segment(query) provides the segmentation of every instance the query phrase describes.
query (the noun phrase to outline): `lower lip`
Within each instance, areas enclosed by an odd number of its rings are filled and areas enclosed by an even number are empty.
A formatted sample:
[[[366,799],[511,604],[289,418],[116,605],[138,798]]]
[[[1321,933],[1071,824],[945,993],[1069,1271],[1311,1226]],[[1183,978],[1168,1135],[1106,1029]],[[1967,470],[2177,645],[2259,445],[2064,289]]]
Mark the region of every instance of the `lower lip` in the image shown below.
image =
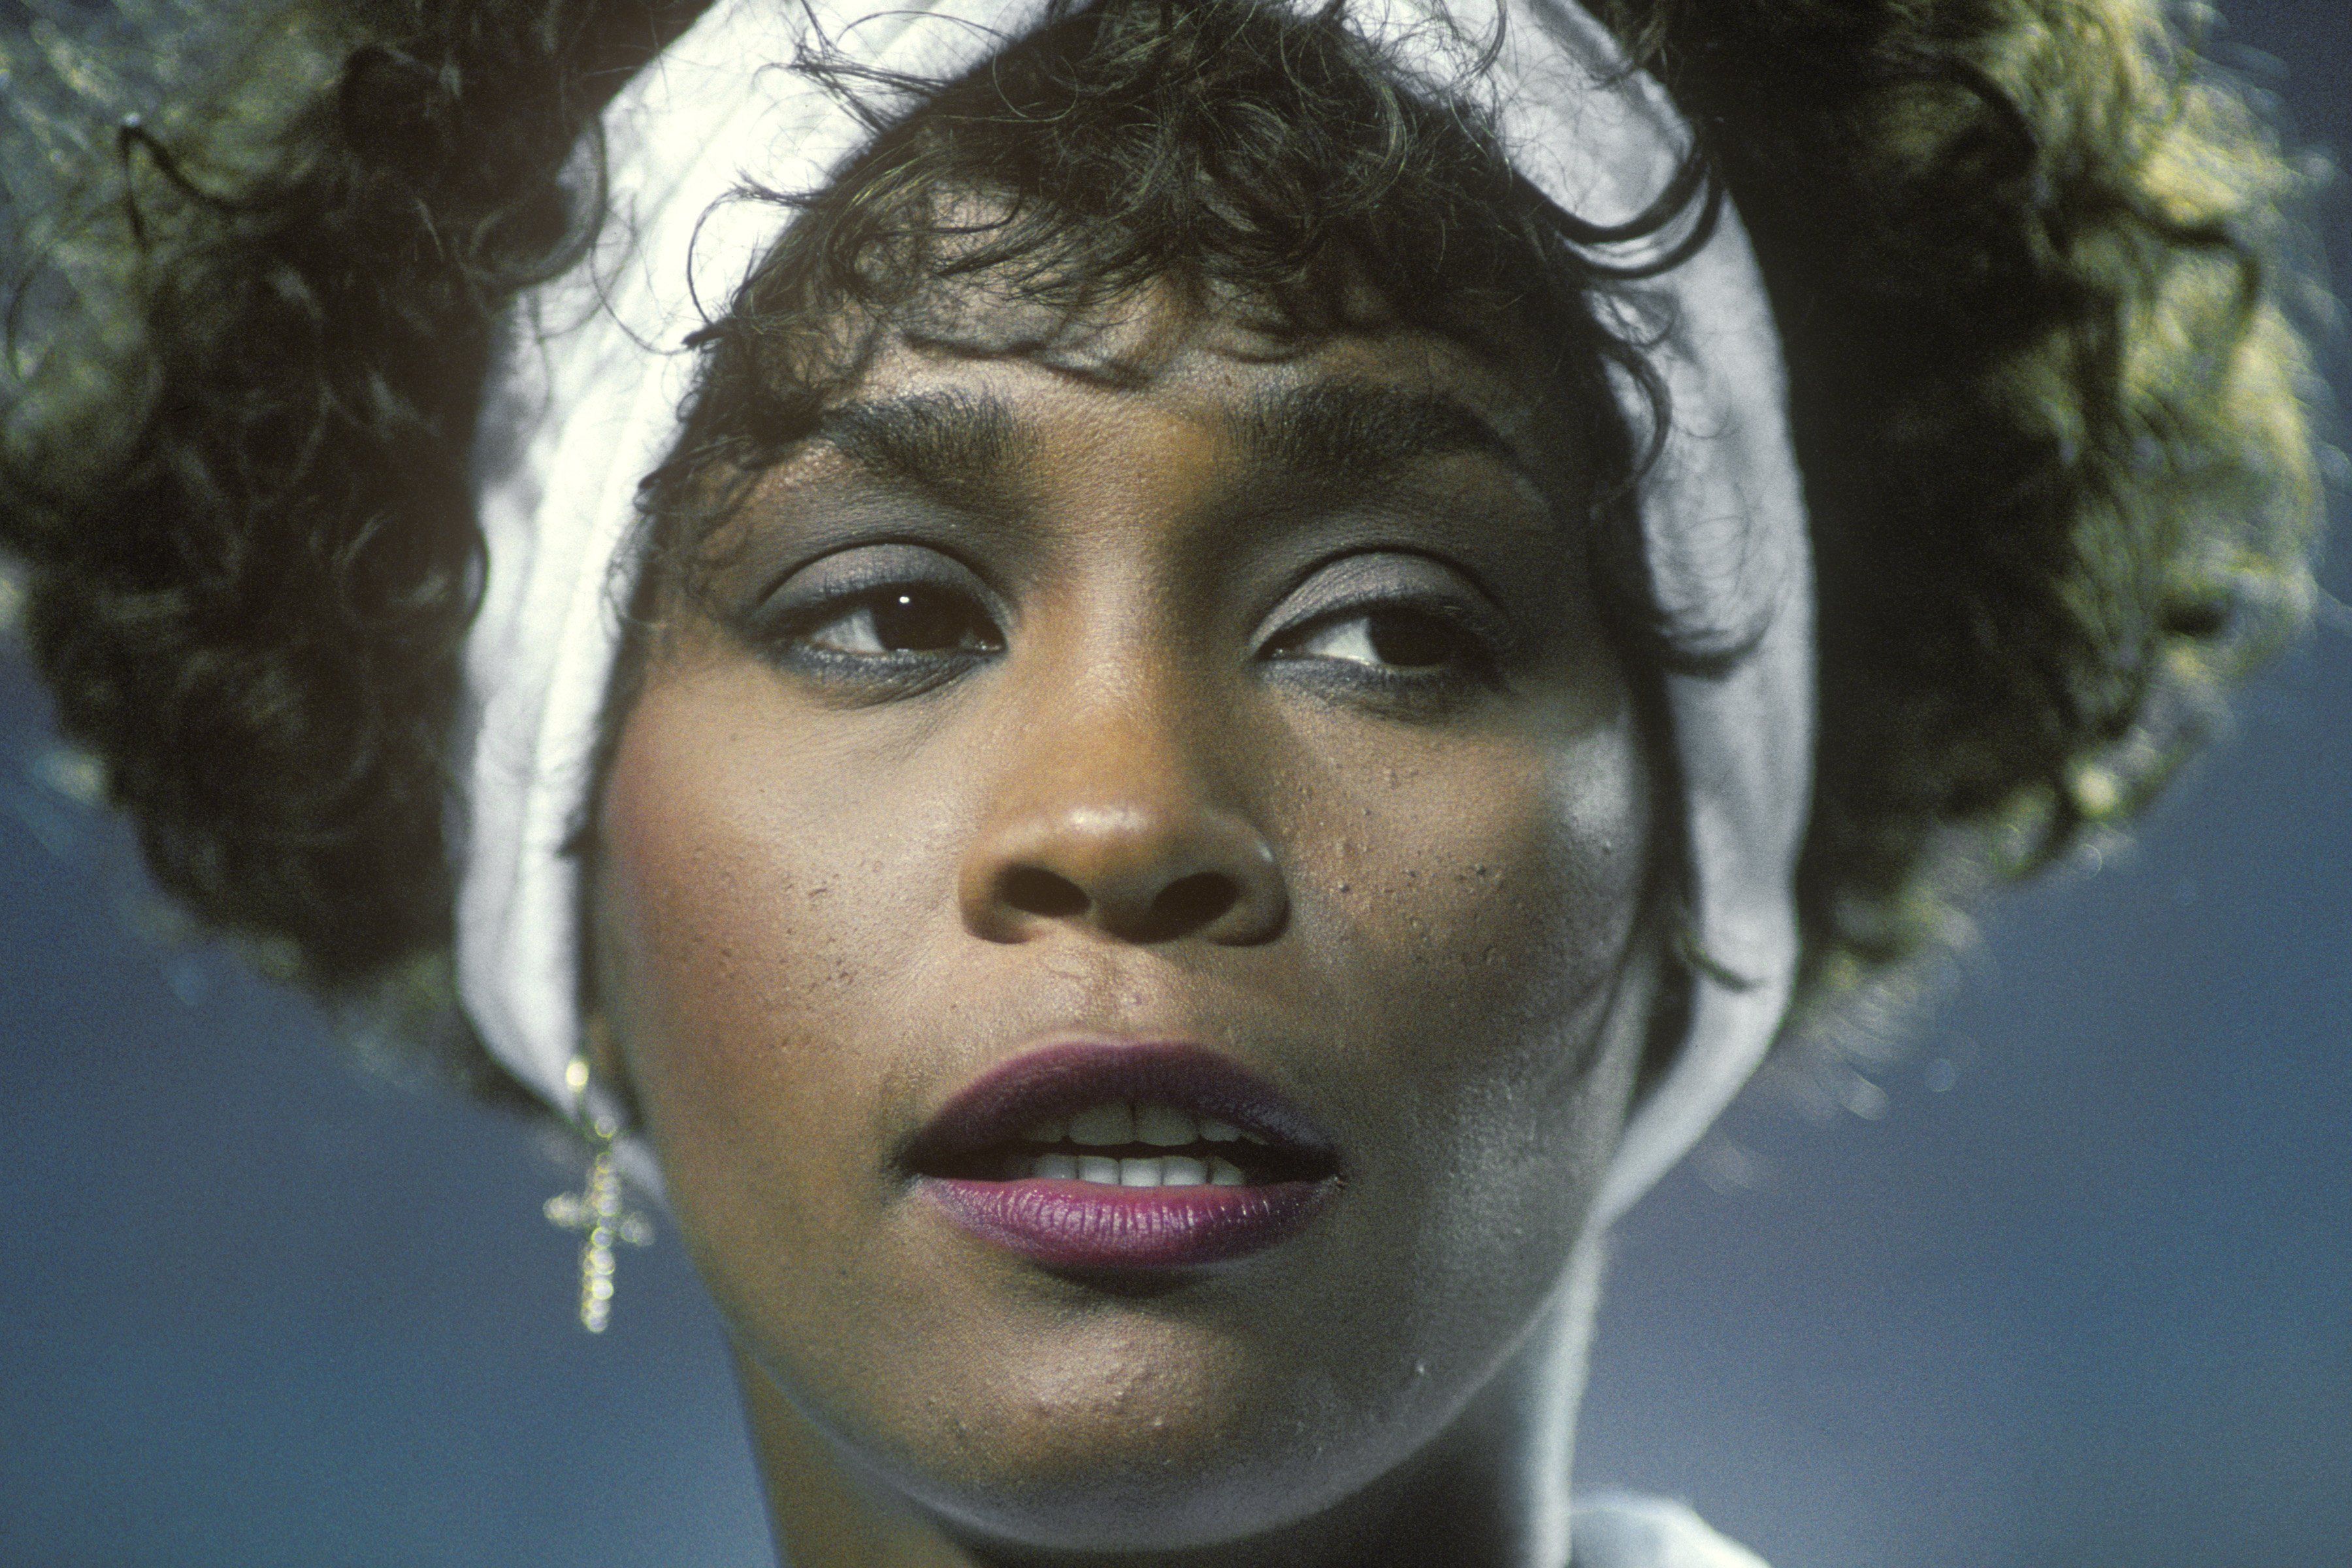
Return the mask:
[[[1322,1209],[1332,1184],[1299,1181],[1239,1187],[1126,1188],[1071,1180],[1044,1179],[990,1182],[928,1177],[920,1184],[951,1220],[966,1231],[1046,1267],[1075,1269],[1168,1269],[1226,1261],[1266,1249],[1300,1232]]]

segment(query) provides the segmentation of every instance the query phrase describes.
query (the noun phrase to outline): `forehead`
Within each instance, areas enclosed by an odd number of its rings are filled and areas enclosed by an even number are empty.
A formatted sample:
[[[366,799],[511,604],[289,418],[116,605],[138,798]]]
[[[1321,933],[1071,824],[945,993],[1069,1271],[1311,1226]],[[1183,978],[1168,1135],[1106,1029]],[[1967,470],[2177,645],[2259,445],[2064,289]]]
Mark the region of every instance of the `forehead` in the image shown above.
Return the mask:
[[[971,300],[879,331],[859,373],[836,385],[823,403],[811,448],[835,454],[877,479],[922,487],[1007,485],[1058,446],[1061,457],[1116,462],[1143,432],[1210,478],[1221,473],[1281,474],[1342,490],[1379,481],[1417,465],[1463,458],[1497,467],[1554,505],[1581,489],[1589,464],[1549,382],[1436,333],[1403,328],[1326,335],[1304,342],[1263,331],[1242,308],[1192,301],[1160,286],[1135,300],[1089,311],[1048,311],[1013,301]]]

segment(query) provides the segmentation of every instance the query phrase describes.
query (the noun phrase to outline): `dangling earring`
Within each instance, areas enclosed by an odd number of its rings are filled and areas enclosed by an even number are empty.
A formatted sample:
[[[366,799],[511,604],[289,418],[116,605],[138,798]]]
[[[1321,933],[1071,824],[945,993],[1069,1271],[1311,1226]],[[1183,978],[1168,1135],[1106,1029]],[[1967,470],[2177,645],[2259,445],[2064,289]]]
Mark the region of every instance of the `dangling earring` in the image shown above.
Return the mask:
[[[592,1156],[583,1190],[553,1195],[544,1204],[545,1215],[553,1226],[582,1234],[580,1322],[589,1333],[602,1333],[608,1325],[614,1286],[614,1242],[645,1247],[653,1239],[649,1220],[625,1207],[623,1184],[612,1152],[621,1126],[612,1115],[592,1110],[589,1101],[590,1070],[586,1060],[575,1055],[566,1066],[565,1083],[572,1097],[572,1121],[591,1148]]]

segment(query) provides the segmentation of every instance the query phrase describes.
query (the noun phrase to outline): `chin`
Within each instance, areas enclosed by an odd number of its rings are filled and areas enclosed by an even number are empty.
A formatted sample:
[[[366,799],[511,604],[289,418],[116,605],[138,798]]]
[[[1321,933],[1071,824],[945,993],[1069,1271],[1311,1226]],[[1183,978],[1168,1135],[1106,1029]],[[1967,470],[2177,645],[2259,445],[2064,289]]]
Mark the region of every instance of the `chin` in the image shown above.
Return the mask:
[[[1002,1422],[981,1426],[966,1416],[926,1436],[917,1447],[884,1451],[829,1434],[845,1468],[914,1504],[975,1545],[1073,1552],[1170,1551],[1220,1545],[1276,1531],[1322,1514],[1364,1491],[1444,1430],[1447,1412],[1429,1399],[1401,1399],[1402,1408],[1304,1415],[1234,1398],[1215,1405],[1184,1398],[1123,1398],[1113,1389],[1084,1413],[1048,1401],[1028,1401]],[[1302,1441],[1302,1427],[1325,1432]]]
[[[920,1349],[877,1348],[887,1366],[926,1368],[925,1375],[896,1378],[806,1363],[806,1334],[778,1331],[800,1353],[741,1356],[747,1395],[771,1454],[780,1427],[894,1508],[909,1508],[971,1545],[1010,1553],[1171,1552],[1272,1537],[1300,1525],[1320,1538],[1360,1519],[1376,1522],[1402,1493],[1436,1471],[1458,1437],[1480,1447],[1504,1426],[1564,1430],[1574,1404],[1591,1292],[1572,1289],[1593,1249],[1559,1235],[1536,1250],[1558,1263],[1510,1275],[1486,1256],[1429,1259],[1437,1289],[1348,1311],[1402,1269],[1344,1268],[1310,1256],[1150,1283],[1040,1279],[982,1261],[971,1276],[929,1276],[930,1321],[915,1326]]]

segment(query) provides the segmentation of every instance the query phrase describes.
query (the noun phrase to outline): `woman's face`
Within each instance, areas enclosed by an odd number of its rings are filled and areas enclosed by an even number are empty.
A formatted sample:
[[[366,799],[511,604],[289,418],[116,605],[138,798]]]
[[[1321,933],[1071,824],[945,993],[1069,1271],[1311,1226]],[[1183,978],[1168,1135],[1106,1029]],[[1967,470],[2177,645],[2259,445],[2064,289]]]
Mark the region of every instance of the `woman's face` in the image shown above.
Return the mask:
[[[846,1470],[980,1536],[1076,1547],[1212,1542],[1306,1515],[1366,1486],[1447,1428],[1535,1323],[1561,1277],[1623,1117],[1646,1014],[1652,786],[1626,675],[1604,634],[1580,546],[1586,460],[1523,383],[1448,342],[1401,331],[1287,349],[1163,290],[1010,353],[1013,307],[971,306],[971,341],[891,341],[713,542],[702,591],[673,595],[602,795],[595,893],[598,1027],[635,1090],[683,1233],[763,1404],[806,1426]]]

